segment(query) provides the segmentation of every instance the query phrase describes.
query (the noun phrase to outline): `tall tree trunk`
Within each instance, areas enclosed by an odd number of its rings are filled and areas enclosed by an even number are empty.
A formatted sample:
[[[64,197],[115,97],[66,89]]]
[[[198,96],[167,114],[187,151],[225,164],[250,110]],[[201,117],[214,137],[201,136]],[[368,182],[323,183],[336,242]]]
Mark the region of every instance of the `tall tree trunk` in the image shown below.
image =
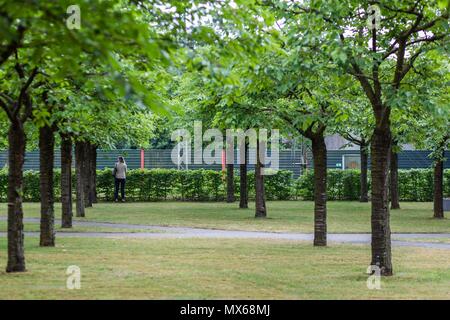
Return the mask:
[[[398,154],[392,147],[396,146],[396,142],[392,142],[390,158],[390,193],[391,205],[391,209],[400,209],[399,198],[398,175]]]
[[[62,228],[72,228],[72,218],[73,214],[72,209],[72,149],[72,141],[70,137],[66,135],[61,135],[61,192],[62,214],[61,224]]]
[[[258,140],[257,144],[257,148],[255,174],[255,218],[267,218],[267,212],[265,200],[265,194],[264,177],[263,172],[264,168],[264,164],[259,154],[261,148],[264,148],[264,154],[265,152],[265,146],[261,146]]]
[[[92,178],[91,167],[92,169],[91,162],[92,158],[91,156],[92,150],[91,145],[89,142],[85,142],[84,145],[84,162],[82,168],[83,168],[82,172],[84,184],[84,195],[85,207],[92,207],[93,204],[92,199],[91,191],[92,187]]]
[[[371,217],[372,239],[371,245],[372,253],[372,265],[379,265],[382,275],[389,276],[393,274],[391,252],[391,238],[388,187],[388,183],[390,156],[390,149],[391,137],[389,124],[382,128],[376,128],[372,137],[371,150],[371,159],[372,168],[371,172],[372,182],[372,210]]]
[[[23,167],[25,155],[26,137],[23,125],[20,121],[15,121],[11,123],[8,135],[9,146],[8,197],[8,259],[6,272],[22,272],[26,271],[24,251],[23,213],[21,192],[23,188]]]
[[[227,203],[231,203],[235,202],[234,187],[234,164],[227,164]]]
[[[368,202],[368,150],[368,146],[364,144],[363,143],[360,147],[361,166],[360,183],[360,202]]]
[[[92,203],[97,203],[97,193],[96,189],[97,177],[97,173],[96,169],[97,165],[97,146],[95,145],[91,145],[91,159],[90,163],[91,181],[90,198]]]
[[[322,133],[316,135],[312,140],[312,146],[314,166],[314,246],[327,246],[327,211],[326,202],[327,194],[326,196],[327,180],[327,153],[325,141],[323,134]]]
[[[443,203],[443,180],[444,164],[442,158],[437,160],[436,161],[434,168],[434,218],[436,218],[440,219],[444,218]],[[444,157],[444,154],[442,154],[442,157]]]
[[[54,132],[52,128],[46,125],[40,129],[39,133],[40,173],[40,183],[41,205],[40,236],[40,246],[55,246],[54,210],[54,185],[53,180],[54,158]]]
[[[85,205],[84,200],[85,202],[84,189],[84,177],[83,175],[84,169],[83,167],[85,162],[83,158],[84,158],[85,154],[84,147],[84,143],[79,141],[75,142],[76,170],[76,217],[85,217]]]
[[[248,145],[249,144],[245,143],[243,144],[244,150],[243,155],[241,152],[241,156],[245,160],[243,161],[241,157],[240,171],[240,201],[239,208],[244,208],[242,209],[248,208],[248,186],[247,167],[248,149]]]

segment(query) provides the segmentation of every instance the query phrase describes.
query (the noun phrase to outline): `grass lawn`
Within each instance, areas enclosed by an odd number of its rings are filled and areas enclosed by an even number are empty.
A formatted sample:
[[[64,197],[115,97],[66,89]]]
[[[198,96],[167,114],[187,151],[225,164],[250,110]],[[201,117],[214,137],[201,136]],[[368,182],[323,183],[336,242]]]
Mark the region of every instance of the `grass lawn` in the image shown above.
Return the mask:
[[[253,203],[249,204],[252,208],[244,210],[237,208],[238,204],[215,203],[177,202],[133,203],[100,203],[86,210],[86,218],[76,220],[84,220],[170,226],[184,226],[238,230],[313,232],[313,203],[301,201],[271,201],[266,204],[268,208],[268,219],[254,219],[254,210]],[[450,232],[450,219],[437,220],[432,218],[432,203],[410,203],[401,203],[402,210],[391,210],[391,228],[393,232]],[[328,202],[328,231],[332,233],[363,232],[370,232],[370,203],[340,202]],[[39,217],[39,203],[24,203],[25,217]],[[6,216],[6,204],[2,203],[0,207],[0,215]],[[60,204],[56,205],[56,217],[60,216]]]
[[[71,232],[69,233],[76,232],[114,232],[114,233],[118,232],[131,233],[144,232],[149,233],[156,232],[160,233],[165,232],[164,230],[144,229],[132,229],[118,228],[113,226],[109,227],[85,226],[74,226],[69,229],[65,228],[61,228],[59,224],[55,224],[55,228],[57,232]],[[24,230],[28,232],[40,232],[40,227],[39,223],[30,222],[26,222],[24,225]],[[0,221],[0,232],[7,232],[7,221]]]
[[[26,242],[26,255],[28,272],[20,274],[6,274],[3,269],[6,264],[6,238],[0,238],[0,280],[1,286],[0,299],[147,299],[152,298],[197,299],[282,299],[450,299],[450,254],[446,251],[435,249],[411,248],[393,248],[395,276],[382,279],[381,290],[368,290],[366,284],[367,278],[366,271],[370,254],[369,245],[335,245],[325,248],[315,248],[308,243],[281,241],[253,240],[171,239],[152,240],[59,238],[57,248],[38,248],[38,238],[27,237]],[[66,290],[66,270],[69,265],[79,265],[82,274],[80,290]]]

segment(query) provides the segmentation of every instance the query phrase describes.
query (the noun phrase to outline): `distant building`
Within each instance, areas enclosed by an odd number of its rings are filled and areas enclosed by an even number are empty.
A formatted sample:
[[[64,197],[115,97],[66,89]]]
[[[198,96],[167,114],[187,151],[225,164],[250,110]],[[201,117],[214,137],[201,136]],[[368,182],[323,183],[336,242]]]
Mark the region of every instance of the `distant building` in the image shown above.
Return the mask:
[[[325,141],[327,148],[327,164],[328,168],[341,169],[360,169],[360,161],[359,146],[353,144],[338,134],[325,137]],[[402,144],[402,150],[399,154],[399,169],[426,168],[431,168],[433,161],[429,157],[430,151],[422,150],[416,150],[412,144]],[[308,167],[312,167],[312,156],[310,151],[308,154]],[[450,164],[448,160],[444,163],[445,168],[450,168]],[[450,152],[446,150],[446,158],[450,158]],[[370,155],[369,157],[369,168],[370,166]]]

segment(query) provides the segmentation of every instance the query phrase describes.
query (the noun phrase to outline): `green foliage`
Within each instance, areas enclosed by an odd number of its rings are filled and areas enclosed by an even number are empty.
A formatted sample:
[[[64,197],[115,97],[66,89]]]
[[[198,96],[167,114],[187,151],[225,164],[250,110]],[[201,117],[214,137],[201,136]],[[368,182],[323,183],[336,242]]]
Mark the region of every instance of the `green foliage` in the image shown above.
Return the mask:
[[[226,197],[226,179],[224,172],[203,169],[195,170],[155,169],[145,170],[137,169],[128,171],[126,185],[127,198],[132,201],[161,201],[168,200],[191,201],[223,201]],[[314,174],[311,169],[297,179],[293,178],[291,170],[280,170],[275,174],[265,176],[265,189],[267,200],[291,200],[298,199],[311,201],[314,197]],[[412,169],[410,170],[399,170],[399,192],[401,201],[417,201],[421,202],[433,200],[433,169]],[[359,200],[360,178],[359,170],[345,170],[334,169],[328,170],[327,185],[327,200]],[[97,184],[98,200],[103,201],[113,201],[114,182],[111,169],[107,169],[97,171]],[[40,200],[40,183],[38,171],[24,171],[24,178],[23,201],[36,202]],[[7,169],[3,167],[0,171],[0,201],[5,202],[7,198]],[[249,199],[253,200],[255,196],[255,188],[254,171],[248,171],[248,177]],[[54,170],[55,199],[59,202],[61,193],[60,186],[60,170]],[[444,197],[450,197],[450,169],[445,169],[444,174]],[[235,195],[239,199],[239,174],[235,172]],[[75,190],[76,182],[75,175],[73,172],[73,190]]]
[[[8,177],[8,173],[7,169],[3,168],[0,168],[0,201],[4,202],[7,198],[7,193]]]
[[[223,172],[203,169],[195,170],[155,169],[146,170],[136,169],[127,172],[126,190],[127,198],[133,201],[159,201],[170,200],[193,201],[221,201],[225,199],[226,191],[225,177]],[[294,191],[293,184],[292,172],[285,170],[280,170],[276,174],[265,176],[267,200],[286,200],[291,199]],[[114,183],[111,169],[97,170],[97,192],[99,201],[113,201]],[[39,187],[40,183],[38,171],[25,171],[23,197],[24,201],[36,202],[40,200],[40,194]],[[7,198],[7,169],[0,169],[0,201],[4,202]],[[55,199],[59,202],[61,193],[60,188],[60,170],[54,170]],[[254,172],[248,172],[249,197],[254,198]],[[235,189],[239,197],[239,175],[235,179]],[[76,182],[76,177],[73,172],[73,190],[75,190]]]
[[[360,182],[360,174],[359,170],[345,170],[333,169],[327,171],[327,200],[359,200]],[[312,170],[305,173],[305,174],[299,177],[295,183],[295,196],[305,200],[314,200],[314,173]]]
[[[159,169],[139,170],[130,170],[127,174],[126,188],[127,198],[134,201],[157,201],[170,200],[193,201],[221,201],[225,199],[226,191],[225,175],[223,172],[203,169],[193,170]],[[294,191],[293,184],[292,172],[285,170],[280,170],[276,174],[265,176],[266,194],[268,200],[286,200],[291,199]],[[106,169],[98,172],[97,181],[97,189],[100,200],[112,200],[114,188],[113,180],[110,169]],[[254,171],[248,172],[248,179],[249,195],[250,199],[254,199]],[[236,196],[239,197],[239,177],[236,173],[235,178],[235,186]]]
[[[433,200],[433,173],[432,169],[411,169],[409,170],[399,170],[399,192],[401,201],[415,201],[424,202]],[[328,170],[327,185],[327,200],[359,200],[360,176],[360,172],[357,170]],[[307,171],[304,175],[300,176],[295,182],[295,197],[305,200],[313,200],[314,196],[314,171]],[[444,196],[450,196],[450,170],[444,170]]]
[[[305,200],[313,200],[314,198],[314,178],[313,171],[308,170],[301,176],[295,181],[295,196],[298,198]]]
[[[433,169],[413,169],[411,170],[399,170],[399,187],[400,199],[403,201],[433,201]],[[447,170],[445,176],[447,180],[447,185],[450,177]],[[449,191],[448,188],[446,194],[449,195]]]
[[[279,170],[276,174],[264,176],[265,182],[265,194],[267,200],[284,200],[289,199],[292,197],[294,189],[293,186],[294,181],[293,180],[293,172],[286,170]],[[254,178],[254,172],[253,175]],[[254,186],[254,184],[251,185]]]

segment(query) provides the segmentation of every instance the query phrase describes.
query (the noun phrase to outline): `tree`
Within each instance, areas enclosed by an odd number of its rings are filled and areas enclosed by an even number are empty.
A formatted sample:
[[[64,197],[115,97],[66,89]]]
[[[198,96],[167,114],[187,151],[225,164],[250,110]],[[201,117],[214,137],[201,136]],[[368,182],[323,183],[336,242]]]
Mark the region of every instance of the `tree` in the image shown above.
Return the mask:
[[[51,125],[45,124],[39,128],[39,141],[40,163],[40,183],[41,205],[40,243],[40,246],[55,246],[54,214],[54,187],[53,183],[54,179],[53,171],[54,167],[54,153],[55,141],[54,132],[55,128]],[[43,101],[47,102],[46,96]]]
[[[450,144],[450,110],[447,106],[450,90],[443,90],[439,87],[434,93],[437,98],[437,103],[443,107],[435,112],[424,114],[420,117],[418,117],[416,129],[416,144],[417,146],[431,150],[430,155],[429,155],[433,160],[434,173],[433,176],[433,188],[434,192],[433,203],[434,218],[440,219],[444,218],[443,202],[444,178],[444,164],[446,160],[445,155],[445,151]]]
[[[65,79],[68,74],[81,74],[80,58],[87,57],[93,63],[100,63],[108,69],[110,77],[122,88],[126,87],[138,94],[147,105],[156,108],[158,101],[152,93],[145,93],[144,87],[137,81],[136,76],[123,70],[116,53],[140,54],[140,62],[148,62],[147,66],[168,61],[167,49],[170,45],[166,38],[162,41],[146,22],[138,6],[127,4],[127,10],[121,10],[125,5],[106,1],[95,3],[88,1],[79,1],[85,24],[92,26],[76,32],[66,27],[65,19],[61,19],[61,13],[66,11],[71,2],[67,1],[49,2],[8,1],[0,3],[1,21],[6,41],[2,41],[0,48],[0,68],[1,79],[0,106],[6,114],[10,122],[9,137],[8,222],[8,257],[7,272],[17,272],[26,271],[23,244],[23,216],[21,192],[23,181],[22,171],[26,144],[25,125],[32,116],[37,117],[43,109],[37,109],[32,96],[42,92],[42,78],[50,77],[54,83]],[[51,209],[43,208],[46,217],[42,220],[51,234]],[[136,46],[131,46],[129,41],[124,41],[127,35],[133,35],[132,41]],[[46,189],[52,186],[44,182],[41,187]],[[120,69],[125,72],[117,74]],[[52,202],[50,196],[47,202]]]
[[[433,202],[434,218],[440,219],[444,219],[443,200],[443,176],[445,156],[445,150],[450,140],[449,131],[441,139],[440,143],[437,146],[434,151],[434,157],[435,161],[434,168],[434,198]]]
[[[398,156],[399,150],[398,141],[393,138],[391,142],[390,159],[390,173],[389,186],[391,205],[391,209],[400,209],[399,199],[400,200],[399,194],[398,177]]]
[[[401,104],[405,86],[405,79],[414,69],[414,62],[426,52],[443,44],[448,35],[445,22],[449,16],[449,2],[440,0],[439,7],[435,2],[407,1],[377,1],[377,7],[366,8],[373,2],[368,1],[364,4],[355,0],[337,1],[332,7],[328,1],[300,2],[271,1],[272,7],[278,10],[287,21],[285,25],[291,27],[291,34],[299,39],[300,45],[308,48],[317,54],[329,57],[338,65],[340,70],[353,76],[359,83],[372,107],[375,125],[371,143],[372,211],[371,223],[372,229],[372,259],[371,264],[379,267],[382,275],[389,276],[393,274],[391,251],[390,223],[388,201],[388,173],[390,165],[391,128],[390,121],[391,110]],[[379,8],[382,25],[377,24]]]
[[[32,111],[33,105],[32,99],[30,95],[30,86],[37,75],[39,69],[35,68],[26,75],[23,65],[17,56],[16,58],[15,69],[22,85],[18,86],[18,90],[14,90],[14,93],[7,94],[2,92],[0,101],[0,105],[7,115],[10,122],[10,126],[8,134],[8,144],[9,148],[8,159],[9,159],[8,172],[8,261],[6,269],[7,272],[21,272],[26,270],[24,252],[23,214],[21,192],[23,185],[23,175],[22,168],[24,163],[24,159],[26,144],[26,136],[24,126]]]
[[[249,153],[248,150],[249,146],[248,142],[244,142],[243,151],[241,147],[240,153],[240,157],[241,159],[245,159],[245,161],[241,161],[240,166],[240,197],[239,208],[243,209],[247,209],[248,207],[248,171],[247,166]]]
[[[302,81],[296,83],[295,87],[289,89],[288,93],[288,103],[280,103],[277,112],[281,118],[297,132],[311,141],[313,155],[314,177],[314,246],[327,246],[327,151],[325,140],[325,136],[327,127],[332,126],[338,113],[338,109],[339,102],[329,97],[332,95],[323,87],[317,90],[313,79],[317,76],[317,80],[323,79],[324,75],[320,73],[306,79],[307,84]]]
[[[61,226],[63,228],[72,228],[72,219],[73,215],[72,204],[72,157],[73,159],[72,151],[73,147],[72,138],[69,134],[65,133],[60,133],[61,141],[61,201],[62,205]]]

